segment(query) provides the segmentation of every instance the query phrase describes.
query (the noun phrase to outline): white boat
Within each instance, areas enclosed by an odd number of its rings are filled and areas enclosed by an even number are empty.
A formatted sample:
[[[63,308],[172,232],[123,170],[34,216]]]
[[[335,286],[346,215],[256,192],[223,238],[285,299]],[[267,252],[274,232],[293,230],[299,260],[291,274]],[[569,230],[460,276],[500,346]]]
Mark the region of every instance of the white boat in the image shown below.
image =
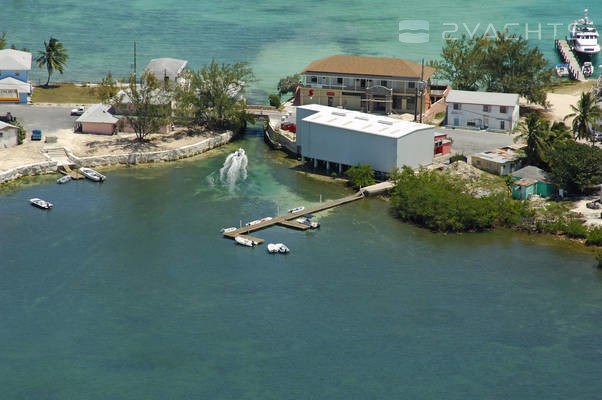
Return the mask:
[[[85,168],[83,167],[78,170],[88,179],[98,182],[103,182],[106,178],[107,177],[94,170],[89,168]]]
[[[275,244],[271,243],[267,245],[267,249],[269,253],[280,253],[284,254],[290,252],[290,250],[287,246],[282,243],[277,243]]]
[[[568,77],[569,75],[568,65],[566,64],[557,64],[555,68],[556,73],[558,77]]]
[[[253,247],[257,245],[258,243],[249,239],[245,238],[241,236],[236,236],[234,239],[236,243],[240,244],[241,245],[249,247]]]
[[[53,204],[47,201],[37,198],[32,198],[31,200],[30,198],[30,203],[34,206],[44,209],[49,209],[53,207]]]
[[[255,220],[248,222],[244,225],[247,226],[251,226],[256,225],[262,222],[261,220]]]
[[[222,233],[227,233],[232,232],[238,229],[239,228],[233,227],[229,227],[227,228],[223,228],[219,231]]]
[[[584,11],[585,17],[574,22],[570,26],[570,30],[569,43],[575,52],[585,55],[591,55],[600,53],[599,34],[593,21],[588,18],[588,11],[586,8]]]
[[[259,221],[264,222],[265,222],[269,221],[273,219],[272,217],[267,217],[263,218]]]
[[[57,184],[63,184],[68,182],[72,180],[72,177],[69,175],[65,175],[57,179]]]
[[[235,156],[238,157],[242,157],[245,153],[244,149],[240,148],[238,148],[235,152]]]
[[[588,77],[593,75],[594,71],[594,67],[592,63],[590,62],[584,62],[583,66],[582,67],[582,72],[584,76]]]
[[[301,217],[294,220],[297,222],[308,226],[313,229],[317,229],[320,226],[318,222],[315,222],[311,221],[306,217]]]
[[[296,207],[288,210],[288,213],[294,213],[302,211],[306,208],[302,206],[299,207]]]

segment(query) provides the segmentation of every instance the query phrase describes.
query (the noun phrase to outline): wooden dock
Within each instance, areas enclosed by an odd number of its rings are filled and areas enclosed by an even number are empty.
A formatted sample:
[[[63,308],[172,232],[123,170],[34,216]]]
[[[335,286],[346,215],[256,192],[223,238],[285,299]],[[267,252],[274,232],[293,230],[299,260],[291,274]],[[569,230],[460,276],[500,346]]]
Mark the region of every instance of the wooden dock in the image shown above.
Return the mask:
[[[67,165],[62,165],[58,167],[58,172],[62,173],[64,175],[69,175],[71,176],[73,180],[84,179],[85,177],[77,170],[73,170]]]
[[[568,69],[571,76],[574,80],[582,81],[586,81],[582,71],[580,65],[572,51],[567,41],[568,40],[563,40],[555,39],[555,46],[560,55],[564,62],[568,65]]]
[[[249,233],[270,227],[277,224],[297,229],[305,230],[309,228],[308,226],[299,223],[294,220],[307,214],[311,214],[342,205],[364,198],[363,190],[352,195],[335,200],[329,201],[303,210],[298,212],[285,214],[285,215],[274,217],[273,219],[250,226],[245,226],[234,231],[222,234],[226,237],[233,239],[237,236],[241,235],[255,241],[260,243],[264,240],[247,236]]]

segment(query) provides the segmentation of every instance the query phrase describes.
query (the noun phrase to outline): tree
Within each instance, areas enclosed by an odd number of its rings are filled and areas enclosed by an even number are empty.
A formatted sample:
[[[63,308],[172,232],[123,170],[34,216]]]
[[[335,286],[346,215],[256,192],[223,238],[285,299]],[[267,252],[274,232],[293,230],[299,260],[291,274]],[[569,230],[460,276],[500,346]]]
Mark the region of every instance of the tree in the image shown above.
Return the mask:
[[[301,77],[299,74],[295,74],[286,77],[279,80],[277,87],[278,91],[280,95],[285,95],[289,93],[295,93],[299,85],[301,85]]]
[[[6,32],[2,32],[0,35],[0,50],[4,49],[5,48],[7,43],[6,38]]]
[[[440,61],[430,62],[437,70],[437,77],[450,81],[454,88],[462,90],[475,90],[482,89],[493,92],[517,93],[525,97],[532,102],[545,105],[546,101],[546,90],[552,79],[552,72],[538,47],[530,48],[528,41],[516,34],[510,35],[506,32],[496,32],[495,37],[483,36],[468,39],[465,35],[458,39],[447,38],[443,47]]]
[[[176,120],[185,126],[192,127],[205,125],[212,128],[225,129],[240,129],[253,120],[251,116],[246,112],[246,102],[243,96],[247,84],[254,81],[253,73],[246,63],[222,64],[213,61],[198,71],[188,71],[183,75],[188,84],[179,86],[176,90]]]
[[[515,141],[523,140],[527,143],[523,150],[525,154],[525,160],[528,164],[541,167],[546,167],[545,157],[550,149],[549,136],[549,124],[536,113],[531,113],[520,125],[521,134],[515,137]]]
[[[345,173],[349,180],[350,185],[356,188],[369,186],[375,183],[374,177],[375,173],[374,172],[369,164],[358,164],[357,166],[349,168]]]
[[[64,45],[55,38],[51,37],[49,42],[44,41],[44,50],[38,51],[38,56],[35,60],[40,68],[46,67],[48,74],[48,78],[45,86],[48,86],[52,72],[56,70],[62,75],[68,58],[67,50],[62,46]]]
[[[269,100],[270,105],[276,108],[280,108],[281,106],[281,99],[279,94],[270,94],[268,98]]]
[[[120,92],[122,94],[113,100],[114,105],[121,107],[122,104],[127,104],[126,120],[136,134],[137,140],[142,141],[149,135],[159,131],[160,127],[167,125],[171,122],[170,111],[171,96],[167,88],[159,83],[155,76],[147,72],[142,75],[139,85],[136,84],[134,75],[131,75],[128,90]]]
[[[601,149],[572,141],[565,141],[555,145],[549,156],[550,171],[550,175],[553,181],[562,188],[567,190],[571,193],[582,193],[587,187],[602,182],[602,151]]]
[[[24,143],[26,136],[26,130],[25,130],[21,121],[15,119],[15,120],[9,123],[17,128],[17,144],[19,145]]]
[[[107,76],[102,79],[97,89],[97,93],[102,102],[108,104],[115,96],[118,92],[117,84],[110,71]]]
[[[565,117],[564,120],[573,117],[572,126],[572,131],[576,139],[592,140],[592,145],[595,145],[595,139],[593,134],[596,127],[600,128],[596,121],[602,120],[602,112],[600,108],[596,103],[596,98],[590,93],[582,93],[576,107],[571,105],[573,112]]]

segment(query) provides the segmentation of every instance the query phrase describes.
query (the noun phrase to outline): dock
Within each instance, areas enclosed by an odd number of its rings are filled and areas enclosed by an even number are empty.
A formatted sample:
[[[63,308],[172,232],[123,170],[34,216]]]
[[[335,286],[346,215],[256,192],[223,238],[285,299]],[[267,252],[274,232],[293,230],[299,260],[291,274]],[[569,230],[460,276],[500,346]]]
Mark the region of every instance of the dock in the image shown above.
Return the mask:
[[[555,39],[555,46],[557,50],[564,62],[564,63],[568,65],[568,69],[571,76],[574,80],[581,81],[586,81],[582,71],[580,65],[572,51],[567,41],[568,40],[563,40]]]
[[[67,164],[59,166],[58,171],[59,172],[64,175],[70,175],[73,180],[84,179],[85,177],[77,170],[72,170]]]

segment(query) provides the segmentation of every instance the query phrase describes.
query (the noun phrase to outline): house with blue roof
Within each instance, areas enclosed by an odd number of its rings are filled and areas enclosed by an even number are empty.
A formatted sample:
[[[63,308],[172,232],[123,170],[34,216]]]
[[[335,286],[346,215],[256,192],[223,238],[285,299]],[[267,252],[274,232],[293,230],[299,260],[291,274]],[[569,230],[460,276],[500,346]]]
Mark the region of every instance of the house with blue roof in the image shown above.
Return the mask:
[[[29,72],[32,66],[32,54],[28,52],[11,49],[0,50],[0,103],[14,103],[27,104],[28,98],[32,93],[32,86],[29,80]]]

